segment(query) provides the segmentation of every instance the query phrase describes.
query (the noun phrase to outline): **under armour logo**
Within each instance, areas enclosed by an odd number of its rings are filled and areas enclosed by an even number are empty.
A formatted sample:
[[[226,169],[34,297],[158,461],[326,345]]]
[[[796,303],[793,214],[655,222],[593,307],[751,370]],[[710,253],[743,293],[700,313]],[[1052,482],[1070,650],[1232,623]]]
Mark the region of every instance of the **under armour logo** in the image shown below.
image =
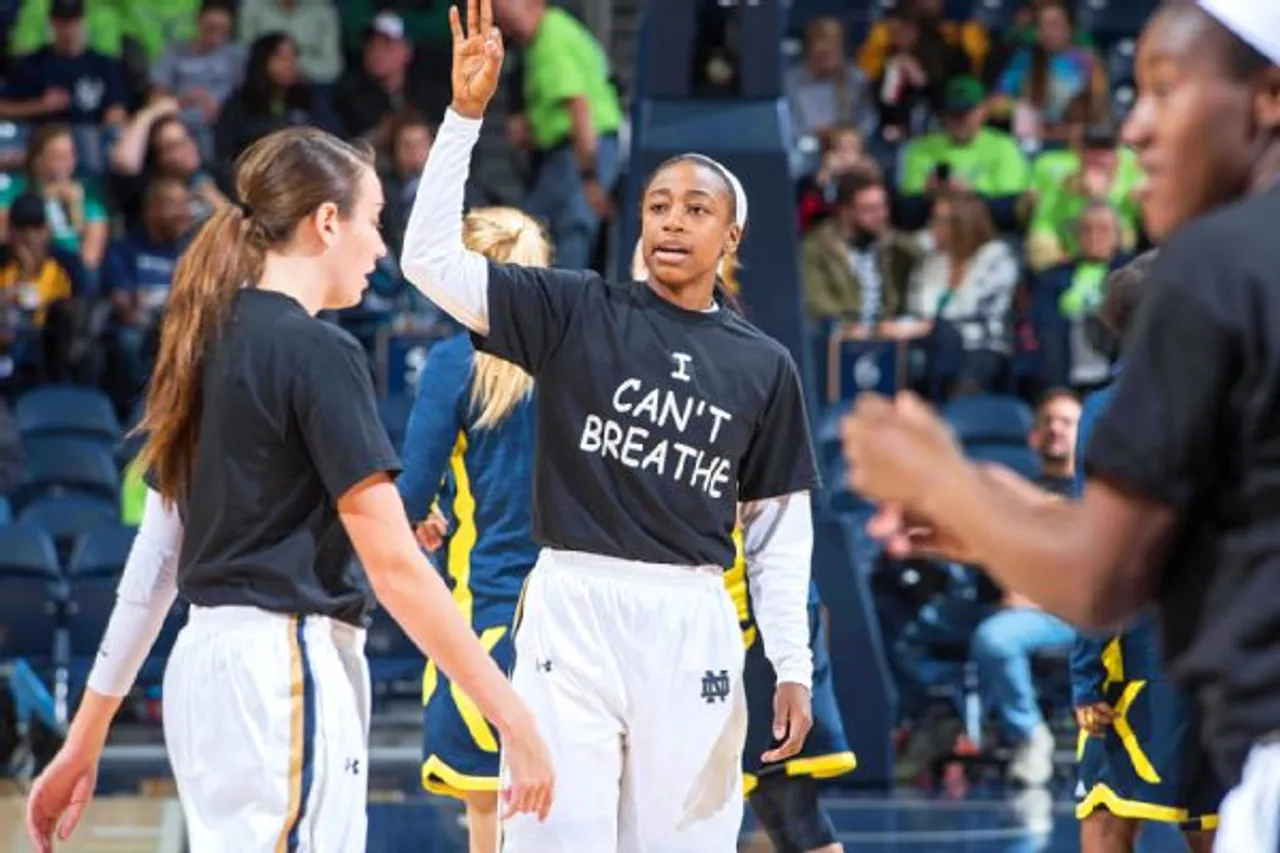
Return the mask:
[[[345,763],[345,772],[346,772],[352,775],[359,775],[360,761],[359,759],[347,759]]]
[[[536,668],[541,672],[548,673],[552,671],[553,667],[552,661],[549,659],[546,660],[538,659],[535,664]]]
[[[721,670],[717,673],[711,670],[707,670],[702,678],[701,697],[710,705],[717,701],[724,702],[731,693],[731,685],[728,670]]]

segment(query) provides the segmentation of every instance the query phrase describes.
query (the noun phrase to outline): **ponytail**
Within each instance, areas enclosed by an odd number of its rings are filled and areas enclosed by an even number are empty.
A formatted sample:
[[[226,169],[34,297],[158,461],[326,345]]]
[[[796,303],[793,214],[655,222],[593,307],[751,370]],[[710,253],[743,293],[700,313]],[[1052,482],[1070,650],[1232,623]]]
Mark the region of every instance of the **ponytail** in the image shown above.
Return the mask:
[[[256,281],[261,275],[265,247],[252,217],[237,204],[224,204],[204,223],[177,264],[161,328],[159,352],[147,394],[145,414],[136,430],[147,436],[139,455],[140,465],[151,474],[153,486],[169,502],[185,500],[191,482],[202,409],[203,374],[209,345],[217,338],[235,293],[246,282]]]
[[[740,296],[741,289],[738,274],[741,268],[741,263],[736,252],[726,252],[718,265],[715,287],[715,297],[723,306],[740,314],[744,313]]]
[[[465,217],[463,224],[463,243],[469,249],[497,262],[536,267],[548,267],[551,261],[551,246],[545,231],[533,218],[517,209],[506,207],[488,207],[474,210]],[[485,429],[497,426],[523,401],[529,397],[534,388],[534,379],[517,365],[478,351],[473,358],[473,379],[470,400],[472,410],[476,413],[475,428]]]

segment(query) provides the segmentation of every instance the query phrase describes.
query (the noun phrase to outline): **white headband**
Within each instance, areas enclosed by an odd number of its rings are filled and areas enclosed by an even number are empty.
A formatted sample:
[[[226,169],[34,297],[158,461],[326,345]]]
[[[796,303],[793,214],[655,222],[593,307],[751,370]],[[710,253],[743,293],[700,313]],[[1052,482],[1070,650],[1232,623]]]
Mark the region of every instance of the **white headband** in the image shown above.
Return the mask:
[[[1201,9],[1273,63],[1280,64],[1280,3],[1275,0],[1196,0]]]
[[[699,154],[695,156],[711,164],[725,176],[730,184],[734,194],[735,202],[736,223],[740,229],[745,229],[747,223],[748,207],[747,196],[743,187],[736,175],[721,163],[705,155]]]

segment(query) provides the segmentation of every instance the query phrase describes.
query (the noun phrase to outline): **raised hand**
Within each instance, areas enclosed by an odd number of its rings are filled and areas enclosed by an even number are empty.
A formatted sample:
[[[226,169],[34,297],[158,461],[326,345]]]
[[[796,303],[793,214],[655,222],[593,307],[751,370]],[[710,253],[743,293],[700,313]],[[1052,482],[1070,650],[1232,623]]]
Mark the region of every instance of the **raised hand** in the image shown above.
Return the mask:
[[[451,5],[449,13],[453,44],[453,56],[451,76],[453,97],[452,108],[462,116],[475,119],[482,117],[498,86],[504,54],[501,34],[493,25],[492,0],[467,0],[467,19],[465,33],[457,7]]]

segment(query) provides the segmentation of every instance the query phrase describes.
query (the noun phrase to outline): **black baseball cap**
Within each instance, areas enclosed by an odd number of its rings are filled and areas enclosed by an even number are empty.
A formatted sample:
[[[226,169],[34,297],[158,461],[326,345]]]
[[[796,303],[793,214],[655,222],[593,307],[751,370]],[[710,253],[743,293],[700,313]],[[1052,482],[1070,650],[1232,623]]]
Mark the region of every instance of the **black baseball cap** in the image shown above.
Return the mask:
[[[16,198],[9,209],[9,220],[12,227],[18,229],[26,229],[43,228],[47,223],[45,200],[34,194],[26,193]]]
[[[54,20],[70,20],[83,18],[84,14],[84,5],[83,0],[52,0],[50,10],[50,18]]]
[[[982,104],[986,98],[987,93],[980,81],[971,76],[959,76],[949,81],[944,88],[943,97],[943,113],[952,116],[959,116],[967,114]]]
[[[1118,135],[1115,127],[1108,123],[1094,123],[1085,128],[1082,141],[1085,148],[1092,149],[1116,148]]]

